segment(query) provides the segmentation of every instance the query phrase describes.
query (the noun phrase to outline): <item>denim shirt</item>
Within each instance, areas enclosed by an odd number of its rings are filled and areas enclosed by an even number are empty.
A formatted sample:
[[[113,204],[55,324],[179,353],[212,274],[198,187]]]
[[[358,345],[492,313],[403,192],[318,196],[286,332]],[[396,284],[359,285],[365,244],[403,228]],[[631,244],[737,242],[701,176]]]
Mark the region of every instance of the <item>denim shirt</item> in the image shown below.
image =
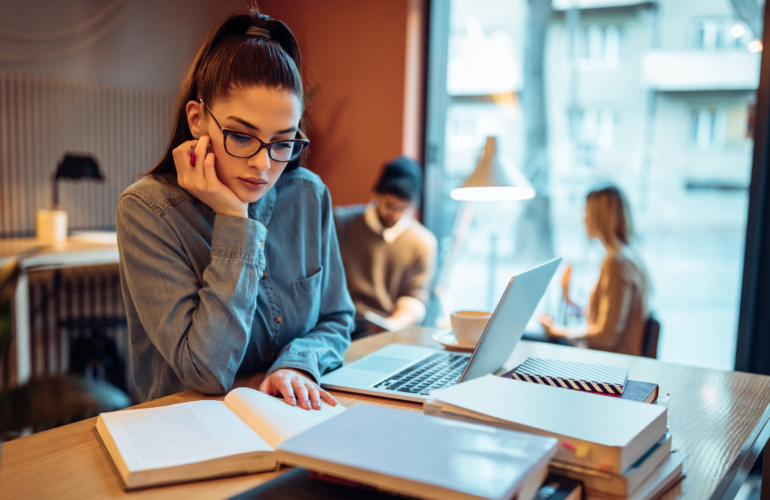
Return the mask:
[[[237,374],[291,367],[306,371],[318,382],[322,374],[341,365],[353,327],[354,307],[348,292],[336,234],[329,192],[318,176],[302,168],[284,173],[262,198],[248,207],[248,218],[214,214],[213,210],[181,188],[147,177],[127,188],[118,200],[116,223],[120,256],[121,286],[126,307],[132,368],[135,385],[142,399],[149,400],[191,388],[210,394],[221,394],[229,391]]]

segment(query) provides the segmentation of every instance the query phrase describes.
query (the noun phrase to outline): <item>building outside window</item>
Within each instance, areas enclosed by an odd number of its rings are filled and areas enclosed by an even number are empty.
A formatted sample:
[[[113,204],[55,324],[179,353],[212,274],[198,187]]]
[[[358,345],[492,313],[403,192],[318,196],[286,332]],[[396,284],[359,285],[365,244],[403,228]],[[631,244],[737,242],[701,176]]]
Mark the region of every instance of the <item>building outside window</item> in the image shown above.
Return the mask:
[[[543,50],[545,115],[547,135],[546,169],[528,174],[547,210],[533,217],[528,202],[474,202],[469,230],[458,240],[458,214],[468,214],[468,209],[448,196],[472,172],[486,137],[496,135],[506,168],[529,172],[524,160],[526,126],[533,117],[524,114],[522,103],[529,89],[524,87],[528,28],[528,0],[451,0],[446,48],[447,66],[442,143],[426,146],[442,148],[441,183],[428,186],[436,203],[426,208],[440,242],[442,258],[440,283],[452,309],[492,310],[513,275],[558,255],[573,264],[573,290],[578,302],[586,305],[604,252],[600,244],[587,241],[583,224],[584,199],[589,189],[609,183],[617,184],[628,196],[635,221],[638,243],[652,282],[651,309],[662,323],[659,359],[720,369],[733,369],[752,149],[748,125],[758,83],[760,55],[748,49],[755,37],[726,0],[660,0],[656,2],[553,0]],[[562,308],[557,277],[536,311],[559,315]],[[527,328],[536,333],[540,324],[534,319]]]

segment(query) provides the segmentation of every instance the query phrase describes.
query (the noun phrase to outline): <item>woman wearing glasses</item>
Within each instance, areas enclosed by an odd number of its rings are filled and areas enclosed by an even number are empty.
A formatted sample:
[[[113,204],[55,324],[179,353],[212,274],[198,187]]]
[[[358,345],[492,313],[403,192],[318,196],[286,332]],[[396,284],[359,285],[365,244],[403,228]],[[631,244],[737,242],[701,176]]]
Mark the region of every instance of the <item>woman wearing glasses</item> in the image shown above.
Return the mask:
[[[299,128],[303,107],[299,49],[289,27],[253,10],[228,17],[212,31],[195,58],[182,85],[173,133],[164,157],[145,178],[128,188],[118,200],[117,222],[122,290],[126,304],[134,380],[141,398],[152,399],[190,388],[215,395],[229,391],[237,375],[267,370],[259,389],[306,409],[319,409],[321,400],[336,405],[334,399],[317,385],[322,373],[341,365],[353,325],[354,309],[345,284],[328,191],[318,177],[297,165],[309,142]]]

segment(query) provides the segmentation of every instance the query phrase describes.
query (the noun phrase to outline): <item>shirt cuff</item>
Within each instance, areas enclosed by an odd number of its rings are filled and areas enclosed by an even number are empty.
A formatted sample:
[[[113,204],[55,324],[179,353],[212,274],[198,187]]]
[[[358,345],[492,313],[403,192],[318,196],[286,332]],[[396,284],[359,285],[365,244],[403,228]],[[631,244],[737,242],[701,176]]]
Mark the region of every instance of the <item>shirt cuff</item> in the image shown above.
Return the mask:
[[[425,317],[426,313],[426,308],[423,302],[416,298],[408,296],[402,296],[397,299],[396,304],[396,308],[404,307],[412,311],[414,318],[415,323],[421,323]]]
[[[306,372],[311,375],[315,383],[320,385],[320,373],[318,365],[317,355],[312,351],[300,351],[290,348],[282,354],[281,353],[268,371],[266,377],[276,370],[284,368],[289,368],[298,369]]]
[[[214,220],[212,236],[212,258],[240,260],[256,264],[258,263],[257,255],[261,255],[267,234],[267,228],[257,220],[241,217],[217,214]]]

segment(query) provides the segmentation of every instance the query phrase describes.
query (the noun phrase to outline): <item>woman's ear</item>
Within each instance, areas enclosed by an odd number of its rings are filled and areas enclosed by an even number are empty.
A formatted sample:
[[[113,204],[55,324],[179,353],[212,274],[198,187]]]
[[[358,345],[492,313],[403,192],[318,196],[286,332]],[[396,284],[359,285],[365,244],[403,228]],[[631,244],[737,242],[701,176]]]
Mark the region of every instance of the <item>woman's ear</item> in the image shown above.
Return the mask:
[[[201,111],[202,105],[196,101],[189,101],[186,106],[186,110],[188,125],[192,135],[195,139],[199,139],[204,134],[201,132],[202,116]]]

